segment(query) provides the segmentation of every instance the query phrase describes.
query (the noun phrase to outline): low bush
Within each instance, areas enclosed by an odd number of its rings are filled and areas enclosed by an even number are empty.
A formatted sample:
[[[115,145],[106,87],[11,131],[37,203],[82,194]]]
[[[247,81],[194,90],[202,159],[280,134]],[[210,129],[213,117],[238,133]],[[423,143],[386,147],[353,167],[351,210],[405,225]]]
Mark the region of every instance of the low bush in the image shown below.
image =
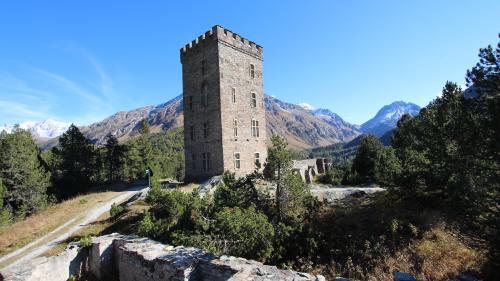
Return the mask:
[[[90,248],[92,245],[92,239],[90,235],[86,235],[86,236],[81,237],[79,243],[80,241],[80,245],[84,248]]]
[[[110,216],[115,219],[119,217],[128,211],[128,207],[125,205],[117,204],[113,203],[110,210]]]

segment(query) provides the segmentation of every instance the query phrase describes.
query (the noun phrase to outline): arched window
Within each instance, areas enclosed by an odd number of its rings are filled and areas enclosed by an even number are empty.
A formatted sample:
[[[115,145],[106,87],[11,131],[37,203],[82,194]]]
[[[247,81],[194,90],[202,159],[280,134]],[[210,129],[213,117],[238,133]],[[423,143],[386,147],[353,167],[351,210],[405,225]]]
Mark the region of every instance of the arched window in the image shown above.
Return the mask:
[[[256,106],[257,108],[257,100],[256,93],[251,93],[251,106],[255,108]]]
[[[202,102],[202,106],[205,107],[208,105],[208,84],[207,82],[203,82],[202,85],[201,90]]]
[[[232,102],[235,103],[236,103],[236,89],[234,88],[232,88]]]

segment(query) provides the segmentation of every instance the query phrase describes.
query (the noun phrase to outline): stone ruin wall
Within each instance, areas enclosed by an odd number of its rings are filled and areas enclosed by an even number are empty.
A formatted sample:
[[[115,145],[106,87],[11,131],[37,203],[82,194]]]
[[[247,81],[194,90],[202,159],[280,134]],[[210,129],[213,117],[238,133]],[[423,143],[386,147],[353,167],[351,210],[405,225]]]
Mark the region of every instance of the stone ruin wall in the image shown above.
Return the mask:
[[[292,171],[298,174],[305,183],[312,183],[314,178],[315,178],[319,175],[322,175],[326,173],[331,169],[332,163],[331,159],[325,158],[316,158],[312,159],[298,160],[293,160]]]
[[[291,280],[301,281],[326,280],[321,275],[315,276],[288,270],[283,270],[254,261],[241,258],[222,256],[218,257],[195,248],[185,247],[174,247],[162,244],[148,239],[135,236],[125,236],[116,234],[94,238],[90,249],[81,248],[78,243],[71,243],[63,253],[56,256],[47,258],[38,258],[23,264],[18,265],[2,272],[6,280],[15,281],[67,281],[71,276],[90,275],[98,280],[142,281],[177,280],[187,280],[192,281],[203,280],[207,281],[224,280]]]

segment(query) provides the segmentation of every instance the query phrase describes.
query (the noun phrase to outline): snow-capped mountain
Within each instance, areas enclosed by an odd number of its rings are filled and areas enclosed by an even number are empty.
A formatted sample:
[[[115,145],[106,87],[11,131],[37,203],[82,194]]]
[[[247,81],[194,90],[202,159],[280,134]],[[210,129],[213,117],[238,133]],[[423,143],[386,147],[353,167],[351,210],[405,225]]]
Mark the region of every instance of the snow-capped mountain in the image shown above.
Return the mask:
[[[53,138],[61,135],[67,130],[70,125],[69,123],[62,122],[51,119],[40,121],[27,121],[19,124],[20,128],[30,131],[36,139],[40,140]],[[0,127],[0,132],[4,130],[9,133],[15,128],[15,125],[10,125],[6,124]]]
[[[412,117],[418,114],[420,110],[419,106],[415,104],[401,101],[397,101],[392,103],[381,108],[374,117],[361,125],[361,131],[366,134],[373,134],[377,136],[381,136],[388,131],[396,127],[399,120],[404,114],[410,114]]]
[[[348,122],[343,119],[337,114],[328,109],[319,108],[312,111],[312,112],[316,117],[320,118],[326,122],[327,123],[333,126],[339,126],[346,127],[350,128],[353,132],[355,131],[359,131],[359,126],[357,125],[352,124]],[[358,134],[359,132],[355,133]]]
[[[303,102],[305,103],[302,103],[296,104],[306,110],[314,110],[315,108],[310,104]]]

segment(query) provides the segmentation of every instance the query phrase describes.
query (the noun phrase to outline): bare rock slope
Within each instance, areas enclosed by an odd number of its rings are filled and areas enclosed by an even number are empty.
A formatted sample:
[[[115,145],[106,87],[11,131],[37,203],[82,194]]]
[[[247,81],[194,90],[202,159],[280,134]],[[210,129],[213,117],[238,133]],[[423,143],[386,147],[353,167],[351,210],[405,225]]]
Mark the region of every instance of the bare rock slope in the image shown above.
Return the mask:
[[[301,106],[284,102],[272,97],[266,96],[265,100],[268,137],[277,134],[285,137],[291,146],[302,149],[328,145],[333,143],[349,141],[360,134],[359,127],[348,123],[338,116],[330,111],[315,111],[306,109]],[[182,97],[179,96],[167,102],[156,106],[148,106],[129,111],[119,112],[99,122],[81,128],[82,132],[94,143],[99,145],[104,143],[107,135],[112,134],[122,141],[126,140],[138,134],[140,122],[144,119],[149,123],[151,132],[158,132],[183,126],[183,116]],[[56,138],[41,144],[42,148],[48,148],[58,143]]]

